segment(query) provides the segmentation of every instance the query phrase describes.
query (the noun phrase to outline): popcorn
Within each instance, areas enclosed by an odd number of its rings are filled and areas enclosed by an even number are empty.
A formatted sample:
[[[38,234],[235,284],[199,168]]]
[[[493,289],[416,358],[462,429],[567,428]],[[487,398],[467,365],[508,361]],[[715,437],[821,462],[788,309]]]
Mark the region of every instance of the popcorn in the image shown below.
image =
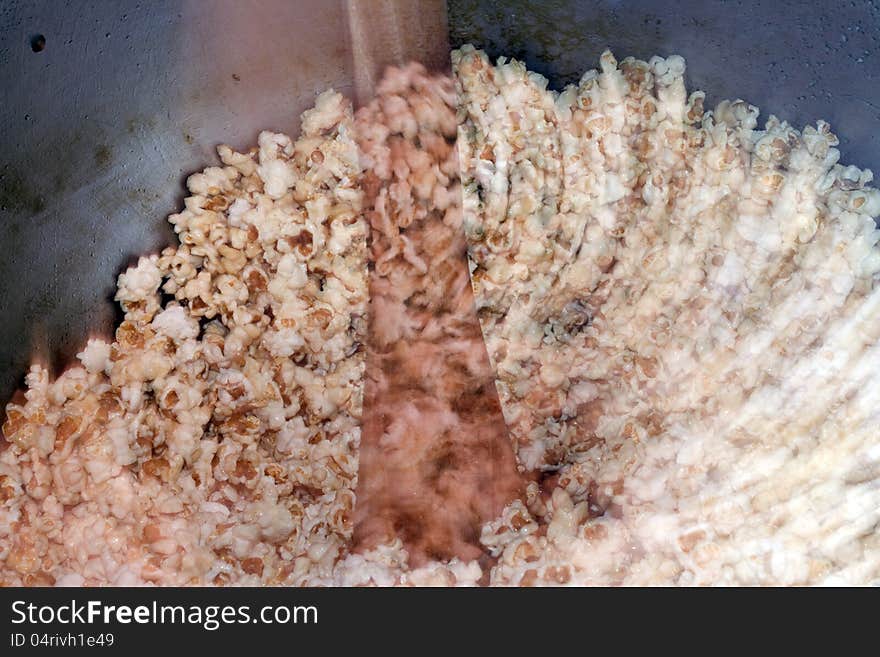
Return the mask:
[[[304,132],[298,142],[274,133],[261,133],[259,148],[240,154],[223,145],[218,150],[224,164],[190,176],[184,210],[169,217],[182,244],[141,259],[119,277],[117,296],[126,314],[112,344],[93,338],[78,356],[85,368],[72,368],[53,382],[39,365],[28,376],[27,402],[9,405],[3,433],[13,445],[0,454],[0,510],[0,583],[77,585],[208,584],[303,584],[325,577],[351,533],[350,514],[356,482],[363,376],[363,353],[352,346],[363,343],[366,306],[366,225],[360,213],[360,175],[349,103],[328,91],[304,117]],[[305,231],[315,233],[318,247],[281,254],[275,242]],[[342,218],[344,229],[308,220],[315,207],[325,217]],[[324,160],[296,157],[298,147],[328,153]],[[326,329],[328,317],[334,333],[326,346],[311,337]],[[335,241],[331,252],[320,247],[332,234]],[[289,376],[293,358],[303,376]],[[160,304],[159,288],[173,299]]]
[[[23,401],[7,405],[0,455],[0,585],[466,585],[873,584],[880,583],[880,454],[878,450],[880,339],[879,191],[870,187],[873,172],[839,164],[838,139],[823,120],[800,131],[771,115],[760,129],[757,108],[739,99],[704,108],[705,94],[684,89],[685,61],[679,56],[616,60],[609,51],[577,83],[557,94],[519,61],[497,60],[466,46],[452,54],[456,80],[430,75],[418,65],[388,70],[373,101],[353,116],[349,102],[331,89],[303,114],[299,140],[266,130],[247,153],[219,146],[220,165],[189,176],[183,209],[169,217],[181,243],[140,259],[118,277],[116,297],[125,313],[112,341],[91,338],[72,367],[53,380],[40,364],[30,367]],[[378,418],[360,449],[366,355],[373,359],[371,413]],[[491,389],[493,375],[515,455],[506,446]],[[396,497],[368,476],[379,471],[398,488],[418,494]],[[367,282],[367,229],[375,268]]]
[[[472,585],[484,575],[477,561],[483,552],[478,540],[481,525],[495,517],[518,494],[521,484],[492,386],[492,375],[473,305],[461,218],[458,166],[454,141],[456,133],[453,82],[449,77],[428,74],[423,67],[414,64],[386,71],[375,100],[358,111],[356,129],[365,164],[365,208],[372,228],[371,255],[376,265],[370,276],[371,320],[366,346],[369,379],[360,461],[361,467],[354,518],[357,549],[367,562],[346,561],[344,582],[355,565],[364,569],[363,583],[418,585]],[[386,568],[379,570],[375,562],[386,558]],[[400,551],[383,549],[400,542]],[[448,194],[438,196],[436,189],[448,189]]]
[[[88,372],[93,373],[105,372],[110,362],[111,350],[111,345],[104,341],[99,339],[90,339],[83,351],[77,354],[77,356],[83,364]]]
[[[157,266],[158,255],[140,257],[136,266],[130,268],[119,276],[116,300],[123,302],[134,302],[141,301],[156,293],[161,283],[162,275]]]
[[[759,130],[757,108],[737,99],[704,112],[702,92],[686,95],[681,57],[616,61],[609,52],[578,84],[556,94],[520,64],[502,59],[493,67],[484,54],[466,46],[452,54],[463,117],[459,140],[472,284],[504,411],[522,467],[553,473],[552,502],[544,507],[533,497],[521,526],[546,525],[546,536],[524,535],[490,523],[483,542],[501,557],[491,573],[492,584],[746,584],[877,583],[880,562],[871,527],[878,519],[877,474],[847,475],[875,447],[878,393],[869,373],[878,356],[878,251],[872,173],[838,165],[837,139],[823,121],[800,132],[772,115]],[[523,513],[514,503],[498,522]]]

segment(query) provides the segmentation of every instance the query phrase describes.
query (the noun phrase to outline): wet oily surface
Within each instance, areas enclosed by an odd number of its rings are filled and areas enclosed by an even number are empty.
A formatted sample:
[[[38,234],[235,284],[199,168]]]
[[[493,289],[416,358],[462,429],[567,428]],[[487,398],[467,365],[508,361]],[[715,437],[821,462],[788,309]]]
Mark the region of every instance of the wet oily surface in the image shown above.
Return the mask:
[[[481,527],[524,491],[508,437],[473,302],[461,223],[460,191],[455,143],[454,92],[450,78],[428,77],[416,66],[385,77],[376,100],[358,113],[358,134],[367,169],[364,204],[371,228],[370,319],[366,367],[365,398],[354,536],[356,546],[369,549],[399,538],[409,553],[410,565],[417,567],[433,560],[474,560],[486,556],[479,542]]]

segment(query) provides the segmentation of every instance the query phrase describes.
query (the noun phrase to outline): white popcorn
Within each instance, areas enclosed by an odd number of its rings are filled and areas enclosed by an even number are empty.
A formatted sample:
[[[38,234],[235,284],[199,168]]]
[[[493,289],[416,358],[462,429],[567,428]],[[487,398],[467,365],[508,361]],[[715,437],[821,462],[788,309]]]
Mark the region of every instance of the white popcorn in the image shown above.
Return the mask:
[[[182,306],[173,305],[168,307],[160,313],[153,319],[152,326],[158,333],[166,335],[178,342],[197,337],[199,333],[198,321],[188,315]]]
[[[517,64],[501,61],[494,68],[483,54],[467,46],[452,54],[465,122],[458,135],[473,284],[503,406],[522,467],[552,471],[559,480],[549,510],[534,509],[547,537],[483,534],[488,548],[504,555],[491,573],[494,584],[751,584],[870,583],[880,576],[880,554],[869,529],[878,517],[877,473],[844,474],[875,447],[878,394],[868,372],[878,356],[877,267],[880,262],[874,221],[859,218],[878,214],[870,172],[838,165],[837,139],[823,121],[800,133],[771,115],[759,131],[755,106],[727,100],[703,115],[703,93],[685,94],[681,57],[617,61],[606,52],[595,70],[557,96]],[[573,520],[570,511],[585,502],[602,518]],[[503,175],[482,154],[505,154]]]
[[[83,351],[77,354],[77,358],[81,361],[86,369],[91,373],[95,373],[106,372],[110,364],[111,345],[100,339],[90,339]]]
[[[297,177],[293,166],[288,162],[278,159],[274,159],[260,165],[257,169],[258,174],[264,182],[266,194],[275,199],[281,198],[296,181]]]
[[[157,292],[162,280],[162,275],[157,265],[158,255],[140,257],[136,266],[130,268],[119,276],[116,300],[123,302],[134,302],[143,300]]]
[[[348,102],[339,94],[329,89],[320,94],[316,99],[314,108],[306,111],[302,117],[302,130],[304,134],[315,135],[325,132],[345,120],[349,111]]]

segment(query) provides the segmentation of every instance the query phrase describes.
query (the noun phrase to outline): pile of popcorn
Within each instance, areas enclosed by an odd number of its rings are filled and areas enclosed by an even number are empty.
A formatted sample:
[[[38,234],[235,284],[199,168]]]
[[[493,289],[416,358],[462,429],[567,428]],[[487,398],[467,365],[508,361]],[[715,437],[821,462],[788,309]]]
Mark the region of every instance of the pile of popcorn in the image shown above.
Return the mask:
[[[356,127],[365,173],[365,212],[371,227],[370,300],[364,411],[354,537],[357,550],[371,550],[402,539],[399,547],[407,552],[398,559],[411,567],[428,566],[432,584],[462,584],[462,573],[443,566],[447,563],[472,562],[486,556],[479,540],[482,525],[496,518],[507,504],[521,495],[522,485],[495,389],[494,378],[475,311],[461,218],[461,195],[456,144],[456,93],[451,77],[427,74],[417,63],[405,68],[389,70],[376,91],[376,99],[357,113]],[[386,583],[398,576],[381,555],[371,551],[368,557],[390,569]],[[472,571],[477,579],[483,575],[479,567]]]
[[[705,112],[702,92],[686,93],[681,57],[616,60],[609,51],[578,83],[557,94],[546,89],[547,81],[513,60],[492,65],[484,54],[466,46],[453,54],[461,105],[460,137],[464,214],[477,305],[506,420],[522,468],[543,472],[543,496],[533,491],[484,530],[484,541],[499,560],[490,577],[494,584],[860,584],[880,582],[880,393],[875,381],[880,358],[880,235],[873,218],[880,214],[880,191],[869,187],[871,172],[840,165],[836,138],[823,121],[800,132],[771,115],[760,130],[755,106],[726,101]]]
[[[81,363],[50,382],[47,370],[35,364],[27,376],[26,403],[8,405],[3,432],[10,444],[0,455],[0,583],[8,585],[263,584],[305,584],[330,572],[351,535],[362,406],[367,298],[367,229],[361,210],[360,166],[350,103],[338,94],[326,91],[302,118],[302,136],[295,142],[283,134],[261,132],[258,147],[240,154],[223,145],[218,149],[223,165],[190,176],[184,211],[170,216],[181,245],[144,258],[119,277],[117,296],[126,314],[112,343],[92,339],[79,356]]]
[[[142,259],[119,277],[117,298],[126,314],[112,342],[91,339],[73,366],[52,381],[45,367],[31,367],[23,402],[7,405],[0,456],[0,585],[729,584],[880,584],[880,273],[880,191],[870,187],[872,172],[838,164],[837,139],[822,120],[800,132],[772,115],[759,130],[757,109],[740,100],[704,109],[704,93],[686,93],[681,57],[617,60],[607,51],[579,83],[557,93],[521,64],[464,47],[453,53],[454,79],[428,75],[419,65],[389,70],[374,101],[354,115],[349,101],[329,90],[303,115],[300,139],[264,131],[252,151],[218,148],[222,164],[189,177],[185,210],[170,217],[181,244]],[[391,493],[405,491],[423,502],[409,507]]]

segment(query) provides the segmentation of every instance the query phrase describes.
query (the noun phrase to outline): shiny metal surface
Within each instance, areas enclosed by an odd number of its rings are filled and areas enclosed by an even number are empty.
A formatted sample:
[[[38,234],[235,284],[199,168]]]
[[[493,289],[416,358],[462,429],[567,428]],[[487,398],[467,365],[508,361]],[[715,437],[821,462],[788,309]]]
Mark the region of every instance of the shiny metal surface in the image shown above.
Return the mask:
[[[316,94],[330,86],[345,94],[365,94],[385,64],[422,55],[433,63],[448,61],[443,0],[411,2],[371,1],[367,12],[361,4],[343,0],[229,0],[79,1],[75,2],[6,0],[0,7],[0,239],[4,252],[0,272],[0,401],[5,402],[19,384],[32,356],[59,368],[76,353],[90,334],[109,334],[117,312],[111,300],[117,274],[135,258],[172,242],[174,235],[164,218],[180,206],[185,176],[217,161],[214,147],[222,141],[243,149],[254,143],[260,128],[296,133],[299,113],[311,105]],[[45,48],[35,53],[30,43],[37,34],[45,35]],[[378,38],[374,25],[387,26]]]

